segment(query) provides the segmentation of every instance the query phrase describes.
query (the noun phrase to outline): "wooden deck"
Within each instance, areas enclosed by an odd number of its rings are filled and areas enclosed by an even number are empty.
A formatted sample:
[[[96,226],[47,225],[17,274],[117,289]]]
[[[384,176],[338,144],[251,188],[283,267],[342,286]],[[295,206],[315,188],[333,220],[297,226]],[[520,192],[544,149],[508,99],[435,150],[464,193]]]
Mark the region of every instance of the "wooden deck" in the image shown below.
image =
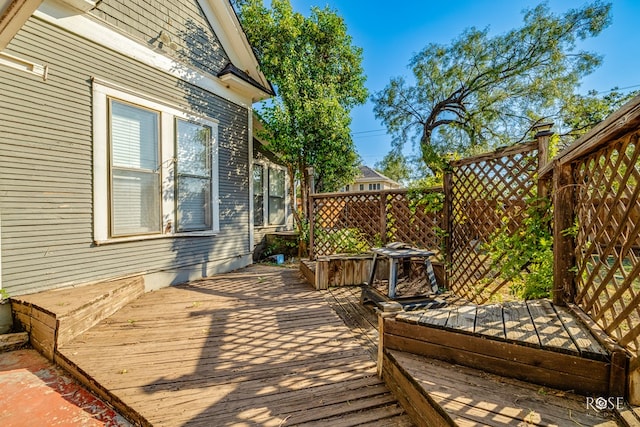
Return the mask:
[[[384,380],[418,424],[426,426],[452,425],[465,426],[558,426],[573,425],[610,427],[619,425],[638,426],[640,421],[632,409],[621,410],[622,423],[611,413],[595,411],[586,407],[586,397],[576,394],[488,373],[498,360],[484,360],[484,369],[475,369],[403,351],[389,349],[384,352],[382,367]],[[564,308],[554,307],[544,302],[507,304],[504,312],[496,306],[482,307],[460,305],[459,299],[447,310],[441,307],[441,300],[433,304],[423,303],[424,309],[400,313],[396,325],[405,325],[414,328],[422,324],[421,332],[412,331],[416,342],[410,342],[409,348],[416,349],[416,343],[424,331],[435,331],[435,337],[430,337],[435,343],[444,336],[446,341],[439,350],[447,354],[455,353],[468,361],[471,356],[465,350],[446,348],[462,332],[463,342],[481,335],[484,342],[494,341],[499,344],[498,352],[522,360],[534,353],[533,363],[541,366],[507,366],[507,376],[511,376],[519,370],[536,370],[557,362],[552,355],[578,357],[579,349],[597,361],[605,358],[605,351],[585,329]],[[377,349],[378,337],[376,317],[370,307],[365,307],[359,303],[361,287],[337,287],[323,292],[326,299],[360,341],[374,355]],[[559,321],[568,336],[558,330]],[[588,377],[597,375],[596,371],[583,374]],[[518,346],[505,349],[504,345]],[[586,378],[584,382],[589,383],[592,379]],[[574,345],[567,345],[569,339]],[[543,347],[546,352],[539,354]],[[554,310],[555,316],[548,309]]]
[[[59,347],[56,361],[82,379],[136,423],[160,426],[187,425],[252,425],[273,426],[296,425],[342,426],[360,425],[391,426],[411,425],[410,419],[377,375],[375,362],[319,293],[305,284],[296,270],[259,266],[253,266],[244,270],[146,294],[70,342]]]

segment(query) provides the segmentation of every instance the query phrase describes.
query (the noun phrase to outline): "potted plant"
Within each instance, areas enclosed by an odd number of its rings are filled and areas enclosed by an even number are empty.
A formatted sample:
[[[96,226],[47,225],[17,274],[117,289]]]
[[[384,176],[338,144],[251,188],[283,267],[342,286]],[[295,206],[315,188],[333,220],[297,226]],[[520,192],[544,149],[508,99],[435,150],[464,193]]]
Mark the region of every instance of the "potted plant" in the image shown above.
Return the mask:
[[[10,302],[8,293],[4,289],[0,289],[0,335],[8,332],[12,329],[13,323],[11,303]]]

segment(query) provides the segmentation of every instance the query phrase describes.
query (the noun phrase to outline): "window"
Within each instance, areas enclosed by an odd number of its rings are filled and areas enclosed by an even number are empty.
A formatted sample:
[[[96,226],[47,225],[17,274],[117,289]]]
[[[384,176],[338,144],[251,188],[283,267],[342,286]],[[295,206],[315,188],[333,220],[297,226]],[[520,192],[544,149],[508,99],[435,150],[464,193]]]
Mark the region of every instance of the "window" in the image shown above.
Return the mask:
[[[381,184],[380,183],[377,183],[373,184],[369,184],[369,186],[368,187],[370,191],[376,190],[380,190],[381,186]]]
[[[259,226],[263,226],[264,224],[264,167],[258,164],[254,164],[253,173],[253,183],[254,205],[254,225]]]
[[[254,225],[258,227],[284,225],[286,222],[286,205],[287,193],[285,179],[285,170],[277,166],[267,163],[259,163],[255,162],[253,166],[252,180],[253,182],[254,218]]]
[[[344,191],[346,192],[349,192],[350,191],[350,187],[351,186],[347,185],[344,187]]]
[[[110,170],[111,220],[110,224],[112,236],[121,236],[159,232],[161,223],[160,202],[159,145],[159,113],[110,99]]]
[[[97,243],[158,237],[201,234],[210,236],[219,230],[217,146],[217,121],[186,113],[174,107],[104,82],[93,81],[94,174],[94,239]]]
[[[176,164],[176,194],[177,228],[178,232],[186,231],[205,230],[211,229],[212,216],[210,207],[211,203],[211,188],[212,184],[211,163],[211,127],[200,124],[190,122],[180,119],[176,119],[176,149],[177,153]]]
[[[364,191],[364,184],[360,184],[359,186],[359,190],[362,191]]]
[[[279,225],[285,223],[285,192],[284,171],[279,169],[270,168],[269,171],[268,207],[269,211],[269,225]]]

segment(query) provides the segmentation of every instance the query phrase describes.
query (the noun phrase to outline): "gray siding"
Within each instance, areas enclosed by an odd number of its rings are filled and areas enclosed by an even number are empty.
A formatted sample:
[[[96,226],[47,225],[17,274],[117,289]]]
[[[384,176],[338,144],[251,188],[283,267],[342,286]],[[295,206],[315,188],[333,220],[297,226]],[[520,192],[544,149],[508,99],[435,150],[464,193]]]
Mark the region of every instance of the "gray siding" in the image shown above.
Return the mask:
[[[91,14],[109,25],[127,33],[131,37],[136,39],[141,43],[159,50],[168,56],[172,56],[203,70],[215,75],[228,63],[229,59],[196,0],[104,0]]]
[[[0,67],[0,212],[2,216],[2,286],[15,295],[72,283],[81,283],[143,272],[174,271],[186,266],[222,260],[235,260],[237,256],[249,253],[249,236],[247,109],[234,104],[154,69],[63,31],[32,17],[8,47],[7,52],[36,62],[50,64],[48,81],[5,67]],[[168,238],[97,246],[93,245],[91,76],[100,78],[173,103],[219,120],[220,162],[220,234],[214,237]]]

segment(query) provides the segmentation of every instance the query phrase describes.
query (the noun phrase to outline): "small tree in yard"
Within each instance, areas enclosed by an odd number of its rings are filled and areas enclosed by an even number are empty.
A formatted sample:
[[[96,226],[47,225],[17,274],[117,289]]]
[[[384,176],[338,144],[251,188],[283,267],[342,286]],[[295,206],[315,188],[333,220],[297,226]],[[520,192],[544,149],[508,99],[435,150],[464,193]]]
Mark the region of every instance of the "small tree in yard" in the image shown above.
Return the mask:
[[[365,102],[368,95],[364,85],[361,49],[353,46],[342,18],[329,9],[312,8],[309,18],[294,12],[288,0],[273,0],[269,9],[259,0],[237,0],[235,4],[244,28],[260,60],[263,73],[276,87],[278,95],[259,110],[266,130],[262,136],[268,143],[269,149],[277,153],[287,166],[292,184],[296,177],[300,180],[303,211],[305,218],[310,187],[309,166],[315,169],[315,183],[318,190],[335,190],[356,177],[358,158],[350,133],[350,108]],[[304,222],[297,210],[293,209],[298,229],[303,232]],[[291,200],[297,199],[292,192]]]
[[[469,29],[449,45],[429,44],[409,61],[415,81],[409,84],[403,77],[393,78],[385,89],[374,95],[375,114],[397,136],[396,143],[400,144],[414,136],[419,138],[422,159],[433,172],[443,169],[442,153],[451,151],[466,152],[470,147],[479,146],[502,145],[526,138],[534,125],[543,121],[553,120],[562,109],[576,99],[574,95],[581,78],[594,70],[601,62],[601,58],[593,53],[575,50],[577,41],[598,35],[610,22],[610,4],[595,2],[557,16],[553,15],[545,4],[524,12],[524,26],[490,38],[488,30]]]

